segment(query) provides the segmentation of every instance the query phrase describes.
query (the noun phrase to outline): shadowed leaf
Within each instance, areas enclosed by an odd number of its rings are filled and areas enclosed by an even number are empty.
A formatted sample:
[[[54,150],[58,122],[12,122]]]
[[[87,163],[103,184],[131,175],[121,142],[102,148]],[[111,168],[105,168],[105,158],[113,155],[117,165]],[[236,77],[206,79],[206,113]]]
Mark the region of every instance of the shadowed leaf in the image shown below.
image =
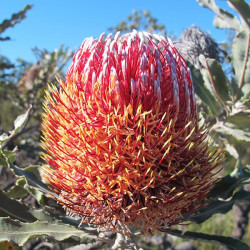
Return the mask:
[[[227,101],[231,101],[230,92],[230,86],[228,81],[226,75],[225,75],[221,65],[217,60],[208,58],[206,60],[207,68],[209,72],[211,80],[210,78],[210,80],[213,87],[215,93],[218,98],[222,103],[225,107]]]
[[[0,190],[0,202],[1,200],[0,207],[0,216],[3,217],[9,217],[11,218],[20,220],[24,222],[32,222],[36,221],[36,219],[33,215],[28,212],[28,207],[25,205],[15,200],[10,199],[4,192]]]
[[[191,232],[187,231],[183,233],[179,230],[173,230],[169,229],[168,235],[169,234],[180,237],[185,239],[189,239],[205,241],[207,242],[219,244],[224,246],[228,248],[226,249],[233,250],[249,250],[249,246],[245,243],[237,239],[231,238],[233,237],[224,236],[212,235],[196,232]]]
[[[190,64],[188,65],[191,70],[192,78],[195,90],[195,92],[205,104],[207,104],[209,108],[211,113],[215,116],[219,115],[220,111],[220,106],[215,98],[210,91],[205,85],[201,74],[200,71]]]

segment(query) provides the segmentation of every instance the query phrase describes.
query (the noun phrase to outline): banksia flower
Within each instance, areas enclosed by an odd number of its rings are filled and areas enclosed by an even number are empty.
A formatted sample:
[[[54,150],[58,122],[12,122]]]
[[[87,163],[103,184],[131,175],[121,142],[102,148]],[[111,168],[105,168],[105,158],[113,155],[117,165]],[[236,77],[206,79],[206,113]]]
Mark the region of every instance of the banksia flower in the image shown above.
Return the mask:
[[[189,28],[184,30],[179,39],[179,42],[176,43],[176,46],[181,55],[188,61],[193,64],[196,68],[201,69],[205,68],[204,67],[199,60],[199,56],[202,54],[203,55],[207,58],[212,58],[218,60],[216,61],[220,61],[219,50],[218,44],[217,44],[209,34],[204,31],[203,31],[198,27],[193,27],[193,26]]]
[[[108,230],[118,230],[119,224],[140,226],[147,233],[163,227],[178,224],[189,214],[201,207],[201,202],[214,183],[214,174],[212,170],[218,166],[218,156],[214,150],[210,148],[206,133],[198,125],[195,95],[190,73],[185,62],[169,39],[144,32],[133,31],[122,36],[118,33],[112,38],[111,34],[105,38],[103,33],[98,39],[89,38],[84,40],[80,48],[73,57],[73,61],[68,70],[65,81],[60,80],[60,90],[52,85],[47,95],[43,125],[43,145],[46,152],[43,157],[47,163],[44,167],[44,177],[58,195],[57,200],[67,208],[68,213],[80,215],[83,223],[93,224]]]

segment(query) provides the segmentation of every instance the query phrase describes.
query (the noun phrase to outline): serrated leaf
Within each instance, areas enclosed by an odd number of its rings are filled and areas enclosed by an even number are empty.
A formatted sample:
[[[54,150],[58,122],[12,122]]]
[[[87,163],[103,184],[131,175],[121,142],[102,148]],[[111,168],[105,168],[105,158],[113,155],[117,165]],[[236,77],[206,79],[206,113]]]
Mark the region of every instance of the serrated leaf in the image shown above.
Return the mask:
[[[77,219],[74,218],[76,217],[70,217],[64,214],[64,215],[57,213],[51,208],[47,206],[46,206],[41,209],[37,210],[34,210],[30,211],[34,217],[35,216],[39,221],[45,221],[54,224],[62,224],[62,222],[65,226],[66,224],[74,227],[79,227],[80,223],[82,228],[83,224],[81,224],[81,218]],[[94,229],[93,227],[92,230]],[[85,230],[85,227],[84,228]]]
[[[228,28],[233,29],[237,31],[240,31],[241,29],[241,25],[238,19],[230,13],[223,9],[217,6],[214,0],[197,0],[201,6],[208,8],[215,12],[217,15],[215,20],[214,25],[219,28]],[[224,22],[220,23],[219,21],[220,20]],[[219,19],[218,18],[219,16]]]
[[[236,159],[240,158],[239,157],[239,155],[237,151],[232,145],[225,141],[224,142],[224,143],[226,147],[227,152],[233,157]]]
[[[31,109],[31,105],[28,110],[24,114],[20,115],[15,119],[14,124],[14,129],[11,131],[9,131],[9,135],[5,134],[5,133],[0,136],[0,146],[4,147],[4,144],[10,139],[16,135],[26,124],[29,118],[30,113]]]
[[[243,30],[234,37],[232,48],[232,64],[234,69],[235,75],[233,79],[234,83],[238,86],[239,90],[237,91],[239,92],[241,90],[242,93],[239,95],[239,93],[238,94],[238,98],[249,95],[250,81],[250,70],[249,49],[249,33],[247,30]]]
[[[37,237],[43,236],[47,238],[51,238],[60,241],[67,239],[71,237],[76,237],[81,239],[85,237],[95,239],[97,238],[78,229],[65,225],[51,224],[47,222],[42,222],[38,221],[33,223],[24,223],[14,220],[7,218],[0,218],[0,241],[12,241],[18,245],[21,246],[27,242],[31,237]]]
[[[46,193],[52,193],[52,191],[48,188],[49,187],[45,184],[39,179],[37,177],[32,171],[28,170],[25,167],[24,169],[20,168],[13,164],[10,165],[12,165],[11,167],[18,176],[24,176],[26,179],[29,185],[30,185],[35,188],[38,188],[41,192]]]
[[[216,27],[222,29],[234,29],[238,31],[240,30],[240,24],[239,20],[235,17],[225,19],[223,16],[217,16],[214,18],[213,25]],[[230,20],[229,22],[227,21]]]
[[[26,191],[23,187],[16,185],[17,186],[13,186],[6,194],[9,198],[14,199],[21,199],[28,195],[27,189]]]
[[[4,133],[0,135],[0,145],[7,141],[9,139],[9,135],[8,135],[5,133]]]
[[[27,179],[22,178],[22,182],[18,181],[17,184],[21,188],[27,192],[28,192],[34,196],[39,204],[42,204],[44,199],[44,193],[42,192],[37,188],[30,186],[26,180]],[[39,166],[30,166],[23,169],[26,171],[30,171],[35,174],[38,180],[41,181],[41,178],[39,174],[38,176],[39,171],[38,170]]]
[[[1,199],[0,208],[0,216],[3,217],[9,217],[15,219],[17,219],[24,222],[32,222],[36,221],[36,219],[33,215],[28,212],[28,207],[25,205],[15,200],[10,199],[4,192],[0,190],[0,201]]]
[[[8,158],[11,163],[13,163],[15,160],[15,155],[13,151],[7,150],[3,150],[4,155]],[[5,166],[6,168],[7,164],[5,158],[1,152],[0,150],[0,165]]]
[[[245,129],[249,128],[250,120],[250,110],[240,110],[239,112],[232,114],[231,113],[227,120],[228,122],[236,125],[238,129]]]
[[[25,126],[26,123],[28,119],[31,108],[31,107],[26,111],[27,112],[23,114],[18,116],[15,120],[14,123],[14,130],[10,131],[11,136],[12,136],[19,132],[20,129],[24,126]]]
[[[207,57],[206,62],[207,68],[209,72],[210,76],[211,86],[212,84],[215,93],[218,98],[226,108],[226,103],[227,101],[231,101],[230,91],[230,87],[229,82],[223,70],[221,65],[217,60],[208,58]]]
[[[40,189],[38,190],[44,193],[52,193],[52,192],[45,183],[42,182],[39,174],[38,173],[39,169],[38,171],[39,166],[35,166],[29,167],[23,168],[25,169],[20,168],[12,163],[4,154],[4,153],[0,147],[0,152],[4,157],[8,166],[14,173],[16,175],[20,177],[25,177],[29,185],[35,188]],[[52,194],[55,196],[56,196],[56,194]]]
[[[180,230],[174,230],[170,229],[168,230],[164,230],[170,234],[179,237],[187,239],[190,239],[204,241],[211,243],[214,243],[222,245],[226,247],[230,250],[249,250],[249,246],[245,243],[237,239],[231,237],[225,236],[212,235],[196,232],[191,232],[189,231],[183,232]]]
[[[30,211],[30,213],[34,216],[40,221],[44,221],[48,222],[52,224],[60,224],[72,226],[77,228],[81,228],[84,232],[90,233],[97,236],[98,235],[98,231],[96,228],[92,227],[91,227],[86,224],[81,223],[81,217],[75,215],[74,217],[68,216],[64,214],[63,215],[57,212],[55,212],[55,209],[47,206],[43,206],[42,209],[38,209]]]
[[[220,106],[217,101],[215,97],[212,94],[209,89],[205,86],[203,78],[201,73],[200,72],[200,71],[190,64],[189,65],[190,70],[191,68],[192,79],[194,84],[195,92],[200,98],[209,108],[210,112],[215,116],[218,116],[220,112]]]
[[[243,141],[250,142],[250,132],[235,128],[235,126],[233,124],[229,123],[224,123],[226,124],[219,123],[218,127],[215,130],[220,133],[225,135],[232,136],[236,139],[240,141]]]

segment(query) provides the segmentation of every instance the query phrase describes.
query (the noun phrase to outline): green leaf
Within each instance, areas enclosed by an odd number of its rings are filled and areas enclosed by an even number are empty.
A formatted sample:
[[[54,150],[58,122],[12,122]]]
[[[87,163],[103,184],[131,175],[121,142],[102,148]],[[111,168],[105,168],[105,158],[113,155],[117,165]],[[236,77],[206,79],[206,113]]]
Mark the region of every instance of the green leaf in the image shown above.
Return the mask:
[[[35,168],[31,169],[28,167],[23,169],[16,166],[17,165],[11,164],[11,169],[13,169],[15,174],[19,176],[24,176],[26,179],[29,185],[35,188],[38,188],[41,192],[46,193],[52,193],[52,192],[48,187],[48,186],[41,181],[40,177],[38,178],[36,173],[35,173],[34,169]],[[37,170],[39,167],[40,166],[37,166]]]
[[[23,128],[25,125],[28,119],[31,108],[31,107],[26,111],[27,112],[23,114],[18,116],[15,120],[14,123],[14,130],[10,131],[11,136],[13,136],[19,132],[21,128]]]
[[[239,27],[241,26],[239,20],[235,17],[229,17],[228,15],[228,18],[224,18],[223,16],[217,16],[214,18],[213,25],[216,27],[222,29],[233,29],[237,31],[240,31],[241,28]],[[227,21],[230,20],[229,22]]]
[[[189,64],[189,67],[191,71],[193,83],[194,83],[195,92],[204,103],[208,106],[210,111],[214,116],[218,116],[220,112],[220,106],[216,99],[207,87],[205,86],[204,81],[202,75],[199,70],[194,67],[193,65]]]
[[[9,137],[10,136],[5,133],[4,133],[0,135],[0,145],[3,143],[8,140]]]
[[[217,128],[216,126],[215,131],[220,133],[224,135],[232,136],[238,140],[239,141],[243,141],[250,142],[250,132],[235,128],[235,126],[234,125],[230,123],[226,123],[224,124],[221,122],[219,122]]]
[[[8,197],[12,198],[13,199],[19,199],[23,198],[29,193],[34,197],[35,197],[38,203],[41,204],[43,203],[44,199],[44,194],[37,188],[33,187],[29,185],[25,178],[20,178],[22,179],[17,180],[16,185],[11,188],[7,193]]]
[[[9,198],[14,199],[21,199],[28,195],[27,189],[26,191],[23,187],[16,185],[17,186],[13,186],[6,194]]]
[[[240,15],[245,21],[249,28],[250,28],[250,8],[249,4],[248,4],[243,0],[228,0],[228,1]]]
[[[241,29],[241,25],[238,19],[230,13],[223,9],[217,6],[214,0],[197,0],[201,6],[205,7],[210,9],[217,14],[214,21],[214,25],[219,28],[226,28],[233,29],[237,31],[240,31]]]
[[[20,179],[17,183],[18,186],[27,192],[28,192],[34,196],[39,204],[42,204],[44,199],[44,193],[40,191],[41,190],[33,186],[29,185],[25,178],[22,178],[22,183],[20,183]],[[32,169],[35,176],[36,176],[39,181],[41,181],[41,176],[40,178],[39,170],[40,166],[30,166],[26,168],[25,167],[25,171],[32,171]]]
[[[250,182],[250,165],[246,165],[246,166],[242,168],[242,170],[244,178],[241,182],[244,184],[249,184]]]
[[[13,151],[8,150],[4,150],[3,152],[6,157],[8,158],[11,163],[13,163],[15,160],[15,155]],[[5,166],[6,168],[7,164],[5,158],[1,152],[0,150],[0,165]]]
[[[235,75],[233,79],[234,84],[239,87],[238,88],[238,92],[241,91],[240,93],[237,93],[237,98],[242,97],[240,96],[246,97],[249,95],[250,85],[250,70],[249,49],[249,33],[247,30],[243,30],[234,37],[232,48],[232,64],[234,69]]]
[[[218,200],[212,202],[208,205],[206,207],[202,208],[198,211],[196,215],[190,217],[186,220],[192,221],[198,223],[202,223],[208,219],[213,215],[217,213],[224,214],[230,211],[235,203],[235,202],[242,201],[249,201],[250,197],[250,192],[248,192],[244,190],[239,190],[233,197],[233,198],[228,201]]]
[[[23,114],[18,116],[14,122],[14,130],[10,131],[9,130],[9,135],[5,134],[5,133],[0,136],[0,147],[4,148],[5,147],[5,143],[17,134],[20,130],[24,128],[29,118],[30,113],[31,109],[31,105],[28,110]]]
[[[9,168],[13,171],[16,176],[23,177],[26,179],[28,184],[33,187],[39,189],[39,191],[43,192],[44,193],[53,193],[48,187],[48,186],[41,181],[41,176],[40,178],[39,170],[40,166],[34,166],[23,168],[25,169],[20,168],[12,163],[4,154],[0,147],[0,155],[1,153],[4,157]],[[56,196],[56,194],[53,194],[53,196]]]
[[[235,169],[231,174],[224,177],[214,185],[210,192],[206,195],[207,200],[213,200],[207,205],[197,211],[197,214],[186,219],[193,221],[197,223],[202,223],[216,213],[226,213],[231,209],[235,202],[240,201],[248,201],[250,198],[250,192],[244,191],[246,190],[241,190],[235,193],[235,191],[239,189],[242,185],[246,183],[250,183],[250,166],[243,167],[240,161],[238,159]]]
[[[238,109],[240,110],[236,110],[233,114],[231,111],[230,115],[227,119],[228,122],[234,124],[239,129],[247,129],[249,128],[250,120],[250,109]]]
[[[40,221],[45,221],[54,224],[62,224],[67,225],[65,224],[75,227],[79,227],[79,226],[81,222],[81,218],[71,217],[64,214],[63,215],[57,212],[55,212],[53,208],[46,206],[42,207],[44,208],[37,210],[33,210],[29,212],[34,216]],[[81,225],[81,230],[82,228],[85,232],[86,227],[82,224]],[[97,232],[97,230],[93,228],[89,228],[89,230],[91,230]]]
[[[226,109],[226,103],[227,101],[231,101],[230,90],[230,86],[228,81],[226,75],[225,75],[221,65],[217,60],[208,58],[207,57],[206,62],[207,68],[209,72],[211,85],[213,86],[213,89],[216,95]]]
[[[167,230],[163,230],[165,231],[172,235],[183,238],[188,239],[199,240],[222,245],[226,247],[230,250],[249,250],[249,246],[245,243],[237,239],[231,238],[233,237],[224,236],[212,235],[196,232],[191,232],[189,231],[183,232],[179,230],[176,230],[168,229],[168,232]]]
[[[0,216],[3,217],[9,217],[15,219],[17,219],[24,222],[32,222],[36,221],[36,219],[33,215],[28,212],[28,207],[25,205],[15,200],[10,199],[4,192],[0,190],[0,201],[1,199],[0,208]]]
[[[232,196],[233,193],[235,189],[239,184],[240,180],[239,177],[228,175],[219,180],[213,187],[209,193],[207,194],[207,198],[209,199],[213,198],[212,199],[218,198],[227,199]]]
[[[0,241],[11,241],[15,243],[20,246],[24,245],[30,238],[39,237],[43,236],[46,238],[51,238],[60,241],[65,240],[71,237],[76,237],[81,239],[85,237],[95,239],[97,238],[78,229],[65,225],[51,224],[47,222],[43,222],[37,221],[33,223],[24,223],[14,220],[7,218],[0,218]]]
[[[230,155],[236,159],[240,158],[239,157],[239,155],[237,151],[233,145],[227,142],[229,141],[225,140],[227,139],[223,140],[227,151]]]

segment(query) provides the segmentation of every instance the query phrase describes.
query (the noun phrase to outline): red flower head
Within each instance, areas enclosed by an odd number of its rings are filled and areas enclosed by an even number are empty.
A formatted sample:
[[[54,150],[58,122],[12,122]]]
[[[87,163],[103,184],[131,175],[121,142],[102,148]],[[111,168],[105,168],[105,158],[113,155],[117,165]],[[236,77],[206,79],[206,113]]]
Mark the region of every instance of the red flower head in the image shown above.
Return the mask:
[[[199,128],[194,90],[189,70],[185,62],[170,40],[158,35],[134,31],[121,36],[117,33],[113,40],[109,34],[105,39],[103,34],[97,39],[89,38],[84,40],[80,48],[76,53],[68,70],[65,82],[60,81],[60,90],[53,86],[47,96],[43,126],[43,143],[46,153],[44,157],[48,165],[44,167],[46,180],[58,194],[58,199],[71,213],[80,215],[84,223],[99,225],[107,229],[118,229],[119,222],[141,226],[145,232],[149,232],[162,227],[180,223],[185,215],[199,208],[202,200],[214,183],[213,170],[218,164],[216,153],[209,146],[206,133]]]

